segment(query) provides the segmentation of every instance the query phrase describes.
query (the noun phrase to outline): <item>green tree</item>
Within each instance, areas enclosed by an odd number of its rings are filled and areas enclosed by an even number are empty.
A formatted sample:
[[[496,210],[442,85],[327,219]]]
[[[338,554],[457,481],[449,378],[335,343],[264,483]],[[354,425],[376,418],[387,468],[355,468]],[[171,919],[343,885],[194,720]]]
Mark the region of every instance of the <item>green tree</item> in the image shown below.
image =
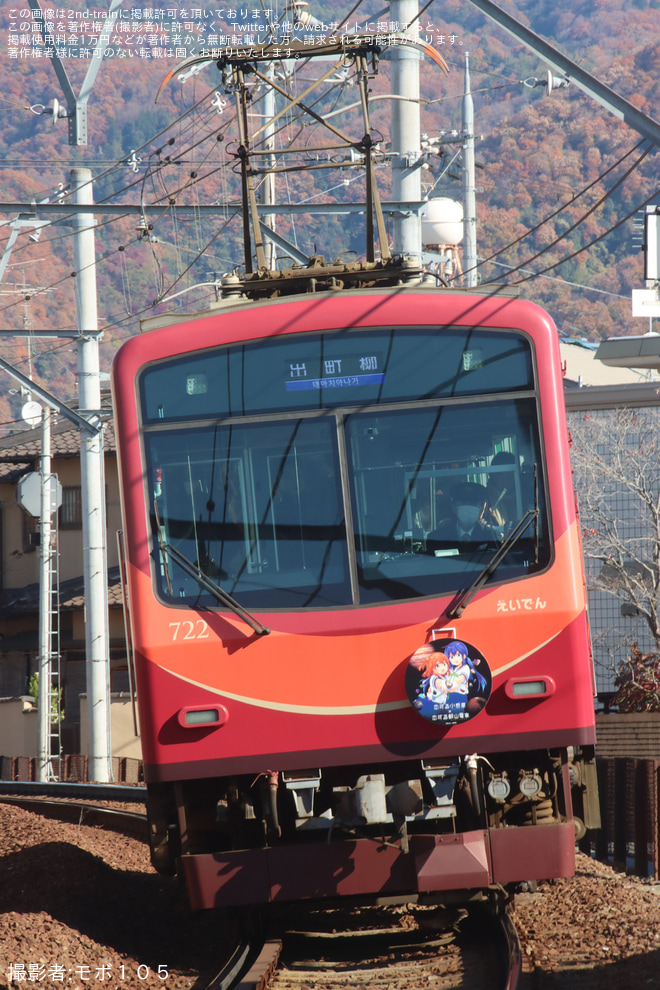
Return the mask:
[[[52,686],[51,691],[51,700],[50,704],[51,722],[62,722],[65,717],[65,713],[61,705],[63,691]],[[38,704],[39,692],[39,672],[35,672],[30,677],[28,683],[28,695],[35,699],[35,704]]]

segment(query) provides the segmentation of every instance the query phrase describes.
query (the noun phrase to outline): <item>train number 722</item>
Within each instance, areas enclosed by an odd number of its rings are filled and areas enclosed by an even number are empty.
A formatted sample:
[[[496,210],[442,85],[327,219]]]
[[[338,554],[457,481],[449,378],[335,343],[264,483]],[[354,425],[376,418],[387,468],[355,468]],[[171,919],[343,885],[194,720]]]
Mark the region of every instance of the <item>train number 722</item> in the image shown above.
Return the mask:
[[[186,620],[168,623],[172,634],[172,641],[183,640],[189,640],[208,639],[210,634],[208,624],[205,620],[200,619],[196,620]]]

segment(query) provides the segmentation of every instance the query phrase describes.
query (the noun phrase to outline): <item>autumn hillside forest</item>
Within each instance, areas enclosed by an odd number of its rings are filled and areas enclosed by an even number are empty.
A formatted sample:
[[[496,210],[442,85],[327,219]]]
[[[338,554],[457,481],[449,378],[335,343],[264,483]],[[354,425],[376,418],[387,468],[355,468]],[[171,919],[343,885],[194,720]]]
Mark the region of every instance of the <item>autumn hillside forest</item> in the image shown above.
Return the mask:
[[[184,54],[248,30],[265,17],[286,21],[284,0],[268,9],[262,4],[201,8],[168,7],[163,0],[143,9],[124,2],[124,36],[113,37],[88,99],[88,145],[69,146],[66,120],[53,121],[53,99],[67,105],[43,42],[37,55],[28,2],[0,9],[0,201],[6,204],[44,200],[68,185],[72,168],[83,165],[93,171],[95,203],[142,203],[162,208],[146,232],[134,213],[124,216],[97,214],[96,246],[99,324],[103,327],[102,369],[108,371],[114,352],[145,316],[176,309],[187,312],[203,308],[214,296],[201,284],[243,265],[240,219],[225,205],[239,200],[235,106],[214,62],[184,78],[174,75],[155,102],[160,86]],[[648,324],[631,316],[631,289],[645,286],[639,224],[646,204],[658,202],[658,151],[573,86],[549,94],[533,80],[544,80],[547,67],[464,0],[433,0],[420,16],[420,34],[442,53],[450,68],[448,77],[430,60],[422,61],[422,132],[432,137],[461,127],[464,55],[469,52],[475,110],[478,230],[481,281],[506,281],[549,310],[562,334],[591,341],[648,330]],[[660,0],[501,0],[506,10],[651,117],[660,118]],[[75,326],[72,230],[65,220],[55,220],[33,241],[26,227],[17,239],[0,290],[3,328],[66,329]],[[364,170],[342,168],[338,159],[314,149],[332,143],[317,125],[290,111],[279,119],[275,132],[275,149],[300,148],[285,161],[297,169],[276,175],[275,200],[280,203],[360,201],[364,198]],[[281,214],[276,229],[305,254],[359,259],[365,248],[362,216]],[[3,338],[2,355],[65,400],[76,396],[75,341]],[[51,43],[63,51],[81,52],[108,8],[69,0],[65,8],[42,7],[53,19]],[[358,139],[362,134],[353,75],[338,73],[313,94],[318,114],[340,111],[333,121]],[[323,23],[379,27],[390,9],[380,0],[309,0],[308,12]],[[460,167],[456,146],[449,143],[422,173],[425,194],[461,199]],[[376,174],[382,199],[392,197],[387,161],[391,103],[378,99],[372,103],[372,132],[383,155]],[[279,62],[275,77],[293,93],[300,93],[329,68],[326,62]],[[7,377],[0,392],[0,431],[17,429],[22,397]],[[62,60],[74,91],[78,94],[90,61],[71,54]],[[390,93],[390,67],[386,51],[370,84],[373,97]],[[255,87],[250,127],[260,127],[263,92]],[[13,215],[1,214],[0,245],[6,247]],[[218,215],[202,217],[196,207],[218,204]],[[173,203],[191,209],[177,218],[168,207]]]

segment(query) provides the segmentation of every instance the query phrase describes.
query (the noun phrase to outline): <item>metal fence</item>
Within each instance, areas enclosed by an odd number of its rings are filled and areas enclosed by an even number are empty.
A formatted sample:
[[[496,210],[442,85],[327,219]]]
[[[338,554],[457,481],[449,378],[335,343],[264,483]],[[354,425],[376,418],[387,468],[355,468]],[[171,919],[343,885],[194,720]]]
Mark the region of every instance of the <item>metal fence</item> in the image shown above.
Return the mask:
[[[623,758],[597,758],[602,826],[598,832],[590,833],[581,846],[600,860],[643,877],[660,879],[659,864],[659,836],[660,760]]]
[[[78,754],[52,758],[54,776],[61,782],[74,783],[88,783],[88,757]],[[37,781],[37,758],[0,756],[0,781],[28,782]],[[112,773],[114,784],[140,784],[144,782],[142,761],[137,759],[112,757]]]

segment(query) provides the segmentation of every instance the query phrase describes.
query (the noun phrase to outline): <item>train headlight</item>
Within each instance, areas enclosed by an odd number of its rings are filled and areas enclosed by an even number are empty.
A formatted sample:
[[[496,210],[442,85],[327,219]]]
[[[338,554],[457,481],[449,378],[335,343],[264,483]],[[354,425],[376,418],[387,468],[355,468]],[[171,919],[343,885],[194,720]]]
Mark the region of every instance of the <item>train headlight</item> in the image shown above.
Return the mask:
[[[526,771],[521,771],[519,782],[519,790],[527,799],[535,799],[541,794],[543,783],[537,769],[532,772]]]
[[[550,697],[556,692],[556,685],[552,677],[545,675],[541,677],[531,678],[511,678],[506,681],[505,686],[505,693],[508,698],[515,701],[537,700]]]
[[[179,710],[177,717],[179,724],[184,728],[210,728],[222,726],[226,723],[229,717],[229,713],[225,707],[221,705],[211,707],[193,706],[187,706]]]

